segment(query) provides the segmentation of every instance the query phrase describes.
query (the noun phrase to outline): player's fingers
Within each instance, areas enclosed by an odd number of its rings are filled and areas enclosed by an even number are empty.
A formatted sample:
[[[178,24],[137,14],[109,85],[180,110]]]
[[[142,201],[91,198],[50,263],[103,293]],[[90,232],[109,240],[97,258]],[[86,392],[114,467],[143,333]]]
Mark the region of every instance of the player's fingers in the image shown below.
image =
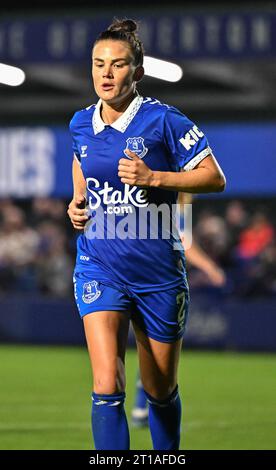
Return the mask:
[[[129,172],[123,171],[119,171],[118,174],[119,177],[125,177],[123,178],[134,177],[132,176],[136,173],[132,172],[128,171]]]
[[[69,213],[67,214],[82,216],[87,215],[88,212],[87,209],[79,209],[75,207],[69,206],[69,208],[67,212]]]
[[[73,215],[71,218],[72,221],[75,222],[86,222],[88,220],[88,216],[85,216]]]
[[[128,149],[126,149],[125,152],[131,157],[136,160],[139,159],[138,155]]]
[[[80,214],[76,214],[71,210],[69,208],[67,212],[70,219],[71,219],[72,223],[77,222],[86,222],[88,219],[88,214],[84,214],[78,215]]]
[[[85,225],[87,221],[84,221],[72,220],[72,224],[76,225],[83,226]]]
[[[130,166],[133,164],[133,161],[129,159],[125,158],[121,158],[118,163],[119,165]]]
[[[73,227],[77,230],[84,230],[84,226],[83,225],[79,225],[73,224]]]
[[[85,226],[85,225],[87,222],[87,220],[81,220],[71,219],[72,224],[74,225]]]
[[[135,183],[134,179],[130,178],[121,178],[121,182],[125,184],[134,185]]]
[[[120,165],[118,167],[118,171],[128,172],[133,171],[133,168],[131,167]]]
[[[138,156],[135,160],[125,159],[120,159],[118,163],[118,166],[131,167],[136,167],[138,163],[138,165],[143,164],[143,162]]]
[[[78,209],[71,211],[71,214],[75,216],[88,217],[88,211],[86,210],[81,209]]]
[[[118,170],[125,171],[129,171],[132,167],[133,166],[128,166],[123,164],[119,164],[118,166]]]
[[[130,170],[125,171],[127,170],[119,170],[118,172],[118,176],[121,177],[133,177],[138,173],[134,170],[132,170],[128,169]]]

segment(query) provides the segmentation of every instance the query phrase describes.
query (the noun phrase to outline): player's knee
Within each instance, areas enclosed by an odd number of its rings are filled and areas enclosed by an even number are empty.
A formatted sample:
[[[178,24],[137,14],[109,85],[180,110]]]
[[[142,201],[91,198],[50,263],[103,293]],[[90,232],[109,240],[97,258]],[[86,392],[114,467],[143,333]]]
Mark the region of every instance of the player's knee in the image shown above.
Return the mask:
[[[121,372],[117,371],[117,373],[112,374],[103,372],[100,374],[94,377],[94,392],[98,394],[109,394],[120,393],[125,391],[125,374]]]
[[[172,381],[168,382],[163,382],[159,383],[151,382],[153,383],[148,382],[144,384],[144,389],[149,395],[157,400],[165,400],[175,389],[177,384],[176,381]]]

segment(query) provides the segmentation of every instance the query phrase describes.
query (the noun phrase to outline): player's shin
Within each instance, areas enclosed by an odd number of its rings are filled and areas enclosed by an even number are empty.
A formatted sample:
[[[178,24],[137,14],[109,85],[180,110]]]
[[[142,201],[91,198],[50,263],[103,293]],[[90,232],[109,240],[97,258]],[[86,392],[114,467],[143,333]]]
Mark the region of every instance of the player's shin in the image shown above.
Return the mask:
[[[165,400],[157,400],[145,392],[149,403],[149,424],[154,450],[178,450],[180,442],[181,407],[181,401],[178,392],[178,385],[170,396]]]
[[[129,430],[124,407],[125,393],[121,393],[106,395],[92,393],[92,431],[96,450],[129,450]]]

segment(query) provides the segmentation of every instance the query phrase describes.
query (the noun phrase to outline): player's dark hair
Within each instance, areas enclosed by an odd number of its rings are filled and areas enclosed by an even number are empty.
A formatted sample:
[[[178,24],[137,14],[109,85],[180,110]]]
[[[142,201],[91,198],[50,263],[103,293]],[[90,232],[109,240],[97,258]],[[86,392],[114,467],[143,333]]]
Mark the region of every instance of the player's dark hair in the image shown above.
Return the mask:
[[[109,39],[112,40],[117,40],[124,41],[128,43],[134,57],[134,63],[135,67],[143,65],[144,52],[144,48],[142,43],[136,33],[138,26],[137,22],[131,19],[124,19],[122,20],[115,18],[110,26],[104,31],[99,34],[95,41],[94,46],[100,41]]]

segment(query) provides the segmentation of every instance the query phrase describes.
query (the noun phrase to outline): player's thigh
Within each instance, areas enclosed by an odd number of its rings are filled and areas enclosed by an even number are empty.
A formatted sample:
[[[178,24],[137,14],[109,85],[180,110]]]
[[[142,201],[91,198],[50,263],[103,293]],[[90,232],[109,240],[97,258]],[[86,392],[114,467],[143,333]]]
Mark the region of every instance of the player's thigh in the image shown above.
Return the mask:
[[[121,391],[125,388],[125,375],[124,370],[125,354],[127,342],[129,326],[129,315],[128,311],[98,311],[84,316],[83,319],[85,333],[91,364],[93,373],[94,391],[97,393],[113,393]]]
[[[133,324],[135,333],[139,360],[141,379],[145,390],[153,397],[161,400],[166,398],[175,388],[177,384],[177,374],[180,355],[182,344],[182,338],[170,343],[161,342],[149,337],[135,324]]]

